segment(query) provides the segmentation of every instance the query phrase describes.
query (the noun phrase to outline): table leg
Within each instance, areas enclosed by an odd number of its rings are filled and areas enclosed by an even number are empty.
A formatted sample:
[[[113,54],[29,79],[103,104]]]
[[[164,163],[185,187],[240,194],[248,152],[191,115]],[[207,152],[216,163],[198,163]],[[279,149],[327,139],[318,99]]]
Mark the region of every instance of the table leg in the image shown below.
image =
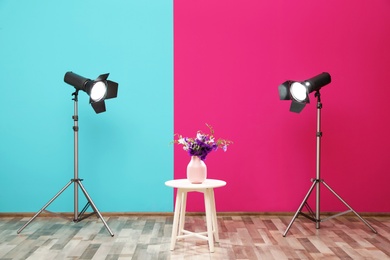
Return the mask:
[[[174,215],[172,231],[171,245],[170,250],[174,250],[175,245],[177,238],[178,233],[178,229],[180,214],[182,202],[182,196],[180,190],[178,189],[176,198]]]
[[[212,189],[213,188],[209,188],[205,190],[204,194],[205,206],[206,215],[207,233],[210,252],[214,252],[214,244],[213,227],[213,223],[212,225],[213,219],[213,212],[211,198],[212,197],[210,193]]]
[[[212,219],[213,231],[216,243],[217,242],[219,242],[219,236],[218,225],[216,212],[215,199],[214,193],[214,189],[210,189],[211,207],[212,213]]]
[[[179,223],[179,227],[178,234],[179,236],[183,234],[185,219],[186,209],[187,191],[183,190],[180,189],[181,203],[180,212]]]

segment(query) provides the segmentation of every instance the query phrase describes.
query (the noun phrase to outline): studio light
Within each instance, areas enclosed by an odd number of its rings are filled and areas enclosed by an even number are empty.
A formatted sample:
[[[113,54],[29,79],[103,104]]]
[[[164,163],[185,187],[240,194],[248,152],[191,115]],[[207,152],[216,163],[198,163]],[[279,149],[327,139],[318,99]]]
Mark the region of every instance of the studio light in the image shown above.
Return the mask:
[[[309,95],[311,92],[318,91],[324,86],[331,82],[331,77],[329,73],[323,71],[323,73],[302,82],[288,80],[283,83],[279,86],[279,94],[280,100],[293,100],[290,107],[290,111],[297,113],[301,112],[307,103],[309,103]]]
[[[64,81],[75,88],[75,92],[72,93],[74,104],[74,115],[72,116],[74,123],[73,129],[74,133],[74,177],[27,222],[17,231],[18,234],[33,221],[41,212],[54,213],[45,209],[73,183],[74,185],[74,201],[73,222],[79,222],[89,217],[94,215],[100,218],[110,235],[114,237],[114,235],[82,183],[83,179],[79,179],[78,169],[79,164],[78,153],[79,155],[78,146],[78,136],[79,128],[78,123],[79,119],[78,114],[78,94],[80,90],[83,91],[89,95],[91,104],[96,113],[106,112],[104,100],[107,99],[116,97],[118,90],[118,83],[107,80],[109,74],[103,74],[93,81],[72,72],[67,72],[64,77]],[[83,193],[87,201],[87,203],[80,212],[79,210],[79,198],[78,200],[79,188]],[[90,206],[94,212],[88,213],[86,212]]]
[[[311,180],[313,182],[310,188],[285,231],[283,235],[285,237],[298,215],[301,215],[309,219],[314,222],[317,229],[320,229],[320,223],[335,217],[352,212],[375,233],[377,233],[377,231],[342,199],[320,176],[321,142],[322,135],[321,128],[321,111],[322,107],[320,89],[331,82],[330,74],[325,72],[302,82],[292,81],[290,80],[283,83],[278,87],[280,100],[292,100],[290,111],[297,113],[301,112],[302,110],[309,101],[309,94],[315,91],[315,96],[317,99],[317,121],[316,144],[316,178]],[[321,220],[320,211],[320,184],[322,184],[347,207],[349,210],[334,215]],[[314,212],[308,203],[308,199],[315,187],[316,189],[316,207]],[[303,212],[304,206],[307,210],[307,212]]]
[[[109,73],[100,75],[96,80],[91,80],[72,72],[67,72],[64,77],[64,81],[69,84],[73,86],[77,91],[81,90],[88,94],[90,98],[90,103],[96,113],[100,113],[106,111],[105,102],[103,100],[117,97],[118,87],[118,83],[108,80]]]

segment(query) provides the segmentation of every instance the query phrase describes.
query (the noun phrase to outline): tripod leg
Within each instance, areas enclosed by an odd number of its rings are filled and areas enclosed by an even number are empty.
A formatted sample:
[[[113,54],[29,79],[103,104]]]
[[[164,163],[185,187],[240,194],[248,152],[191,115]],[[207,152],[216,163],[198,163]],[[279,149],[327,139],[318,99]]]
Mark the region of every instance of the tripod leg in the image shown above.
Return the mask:
[[[114,234],[113,233],[109,227],[99,211],[96,206],[93,202],[91,198],[82,184],[80,180],[77,180],[77,181],[85,196],[95,212],[101,220],[109,233],[113,238]]]
[[[376,234],[377,234],[377,231],[365,220],[350,206],[327,184],[323,181],[322,182],[328,190],[332,192],[339,200],[355,214],[363,223],[367,226]]]
[[[62,192],[72,184],[73,180],[70,181],[47,203],[31,218],[28,222],[17,231],[17,235],[18,234],[26,227],[42,212],[59,196]]]
[[[283,235],[283,237],[285,237],[293,223],[298,216],[310,195],[316,185],[316,184],[318,181],[319,180],[315,180],[310,188],[308,192],[304,198],[298,209],[290,222]]]

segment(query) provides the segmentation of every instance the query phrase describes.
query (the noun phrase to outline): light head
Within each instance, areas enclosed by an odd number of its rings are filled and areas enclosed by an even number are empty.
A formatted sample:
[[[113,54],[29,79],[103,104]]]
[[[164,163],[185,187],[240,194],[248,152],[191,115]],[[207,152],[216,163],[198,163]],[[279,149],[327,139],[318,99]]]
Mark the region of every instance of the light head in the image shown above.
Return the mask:
[[[289,80],[284,82],[278,87],[280,100],[293,100],[290,107],[290,111],[293,112],[298,113],[302,111],[306,104],[306,103],[310,103],[309,96],[310,92],[318,91],[324,86],[331,82],[331,77],[329,73],[325,72],[320,74],[302,82],[294,81]]]
[[[109,73],[100,75],[96,80],[91,80],[72,72],[67,72],[64,77],[64,81],[68,84],[73,86],[77,91],[81,90],[88,94],[90,98],[90,103],[96,113],[100,113],[106,111],[105,104],[104,100],[117,97],[118,87],[118,83],[108,80]]]

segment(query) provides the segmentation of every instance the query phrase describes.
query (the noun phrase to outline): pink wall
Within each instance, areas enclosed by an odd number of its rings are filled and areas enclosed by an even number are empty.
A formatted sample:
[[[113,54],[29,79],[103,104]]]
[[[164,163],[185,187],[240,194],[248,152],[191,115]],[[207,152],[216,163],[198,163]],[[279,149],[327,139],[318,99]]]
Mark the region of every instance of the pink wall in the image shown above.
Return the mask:
[[[390,212],[389,188],[390,172],[388,168],[390,140],[388,136],[390,126],[389,109],[390,29],[390,0],[357,0],[353,1],[325,0],[314,1],[304,0],[288,1],[280,0],[199,0],[193,1],[175,0],[174,4],[175,122],[175,132],[193,137],[198,129],[207,130],[205,123],[213,124],[217,136],[233,140],[233,144],[227,152],[218,151],[209,155],[206,161],[209,177],[226,180],[229,185],[216,190],[217,211],[278,212],[295,211],[311,185],[310,178],[315,177],[316,114],[315,97],[311,95],[311,102],[299,115],[289,112],[289,101],[279,101],[277,86],[287,79],[304,80],[325,71],[331,74],[333,82],[322,89],[322,178],[348,202],[358,212]],[[176,145],[175,150],[175,178],[184,178],[189,156]],[[323,211],[340,211],[346,208],[323,188],[321,202]],[[203,210],[203,202],[200,195],[191,195],[188,209],[194,211]]]

